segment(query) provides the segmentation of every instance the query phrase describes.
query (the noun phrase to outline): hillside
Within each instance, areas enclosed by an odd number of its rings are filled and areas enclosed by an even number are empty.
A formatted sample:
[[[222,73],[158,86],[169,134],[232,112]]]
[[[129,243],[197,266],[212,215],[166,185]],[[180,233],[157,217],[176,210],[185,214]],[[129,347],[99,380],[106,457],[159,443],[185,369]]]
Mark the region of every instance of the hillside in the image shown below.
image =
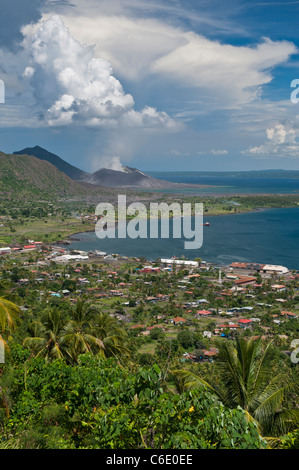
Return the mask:
[[[68,163],[64,160],[58,156],[50,152],[45,149],[37,146],[30,148],[26,148],[22,150],[12,153],[15,155],[27,155],[34,156],[41,160],[49,162],[53,165],[59,170],[74,180],[83,181],[89,176],[89,174]]]
[[[19,195],[17,196],[40,194],[44,196],[84,196],[90,194],[90,190],[91,186],[77,182],[73,180],[62,172],[49,162],[41,160],[33,156],[23,155],[10,155],[0,152],[0,195]]]
[[[0,199],[10,197],[16,199],[30,200],[38,198],[56,199],[63,198],[64,202],[76,200],[88,202],[92,204],[107,201],[112,203],[117,201],[118,193],[115,187],[111,187],[73,180],[55,167],[53,164],[33,156],[13,154],[6,154],[0,151]],[[147,201],[158,196],[155,194],[138,192],[138,191],[127,189],[122,190],[126,193],[128,202],[134,202],[136,198],[140,201]]]

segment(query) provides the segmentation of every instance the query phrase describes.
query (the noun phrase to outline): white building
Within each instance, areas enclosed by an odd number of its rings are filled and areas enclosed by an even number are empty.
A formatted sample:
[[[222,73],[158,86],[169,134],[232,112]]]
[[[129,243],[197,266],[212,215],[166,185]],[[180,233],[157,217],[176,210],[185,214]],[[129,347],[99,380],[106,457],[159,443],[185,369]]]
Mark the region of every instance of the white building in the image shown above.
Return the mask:
[[[197,267],[199,266],[198,262],[194,261],[185,260],[171,259],[161,259],[161,263],[164,264],[173,264],[184,265],[192,267]]]
[[[0,254],[8,253],[12,250],[11,249],[10,247],[2,247],[4,248],[0,248]]]
[[[271,265],[268,264],[264,265],[262,270],[264,273],[273,274],[285,274],[289,272],[288,268],[278,265]]]

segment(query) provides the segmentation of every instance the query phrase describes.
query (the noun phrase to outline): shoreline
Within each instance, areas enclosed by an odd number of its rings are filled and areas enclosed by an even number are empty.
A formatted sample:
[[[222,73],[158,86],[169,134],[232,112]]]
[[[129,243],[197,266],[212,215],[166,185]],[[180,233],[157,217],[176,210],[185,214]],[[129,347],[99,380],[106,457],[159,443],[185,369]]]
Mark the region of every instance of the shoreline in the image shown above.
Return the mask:
[[[107,256],[114,254],[120,257],[123,256],[130,258],[135,258],[144,257],[148,262],[153,262],[159,257],[171,257],[174,255],[180,257],[182,251],[175,249],[168,250],[165,244],[164,249],[154,250],[142,249],[142,243],[138,245],[138,250],[133,248],[135,245],[131,243],[129,249],[124,249],[123,243],[103,244],[97,244],[96,237],[92,236],[93,230],[89,230],[74,233],[69,238],[72,243],[66,250],[68,252],[72,250],[81,250],[92,253],[96,251],[102,251],[107,252]],[[241,250],[232,250],[228,252],[220,250],[216,252],[212,250],[212,246],[210,246],[208,251],[203,251],[197,255],[192,253],[190,258],[190,254],[184,252],[184,254],[191,259],[195,256],[199,256],[202,260],[206,260],[207,263],[224,267],[229,265],[232,261],[242,261],[250,263],[258,262],[256,260],[266,259],[265,263],[288,266],[290,270],[298,270],[297,262],[294,264],[295,259],[289,256],[281,256],[277,250],[271,254],[268,249],[265,253],[267,258],[263,258],[261,250],[256,251],[254,250],[246,253]],[[253,212],[245,214],[243,216],[251,218],[256,216],[253,214],[261,213],[257,217],[260,222],[271,215],[275,210],[282,214],[286,212],[288,220],[293,218],[294,214],[297,216],[298,207],[284,208],[279,211],[280,208],[259,208]],[[217,228],[222,223],[218,216],[214,216],[209,222]],[[203,228],[205,236],[209,237],[210,227]],[[238,221],[233,222],[234,218],[228,219],[236,226],[240,225]],[[76,240],[72,241],[72,237],[79,239],[78,244]],[[284,209],[291,209],[291,212],[287,213]],[[215,239],[215,228],[213,231]],[[232,215],[243,215],[239,214],[230,214]],[[297,211],[293,213],[293,209]],[[165,255],[166,252],[170,254]]]
[[[269,210],[282,209],[290,209],[286,207],[282,208],[275,208],[271,207],[269,208],[262,208],[250,209],[246,211],[237,212],[232,213],[228,213],[208,214],[203,216],[206,217],[216,217],[235,216],[249,213],[250,212],[261,212]],[[71,236],[72,237],[83,233],[88,233],[95,232],[95,228],[94,230],[86,230],[78,232],[75,232],[67,236],[66,240],[73,241],[81,241],[81,239],[72,240]],[[114,226],[117,227],[118,223],[117,221]],[[53,244],[50,245],[55,245],[55,247],[57,242]],[[191,214],[192,218],[195,214]],[[149,216],[146,220],[150,220]],[[184,217],[183,215],[180,217]],[[158,217],[158,219],[160,218],[162,217]],[[172,216],[169,217],[172,218]]]

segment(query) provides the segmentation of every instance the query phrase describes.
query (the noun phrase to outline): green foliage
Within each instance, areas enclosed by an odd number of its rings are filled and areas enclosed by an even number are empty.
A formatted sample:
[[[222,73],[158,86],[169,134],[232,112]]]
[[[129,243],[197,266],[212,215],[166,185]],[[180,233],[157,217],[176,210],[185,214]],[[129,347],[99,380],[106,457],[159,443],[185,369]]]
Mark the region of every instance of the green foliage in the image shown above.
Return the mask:
[[[256,340],[252,339],[238,338],[235,343],[224,343],[220,344],[216,365],[221,379],[220,384],[214,384],[209,378],[206,380],[186,370],[175,370],[173,373],[182,390],[204,387],[216,396],[227,406],[232,409],[240,407],[246,412],[248,419],[255,422],[264,436],[278,436],[285,432],[294,430],[298,427],[299,417],[298,411],[286,398],[288,394],[298,392],[298,381],[281,371],[275,375],[269,361],[271,342],[263,348],[261,339]]]
[[[10,415],[6,417],[2,415],[1,431],[7,446],[22,448],[97,448],[122,449],[155,448],[159,449],[210,448],[259,448],[267,446],[259,435],[255,424],[247,422],[242,409],[230,410],[220,403],[207,392],[200,390],[196,390],[178,395],[165,391],[161,369],[157,365],[132,371],[119,365],[116,360],[96,357],[85,354],[80,357],[78,365],[70,365],[61,360],[47,362],[41,358],[29,359],[25,362],[7,366],[4,372],[5,392],[8,398]]]
[[[182,330],[182,331],[178,333],[177,338],[178,342],[182,345],[183,348],[187,349],[191,347],[195,347],[197,340],[197,336],[193,331],[187,330]]]

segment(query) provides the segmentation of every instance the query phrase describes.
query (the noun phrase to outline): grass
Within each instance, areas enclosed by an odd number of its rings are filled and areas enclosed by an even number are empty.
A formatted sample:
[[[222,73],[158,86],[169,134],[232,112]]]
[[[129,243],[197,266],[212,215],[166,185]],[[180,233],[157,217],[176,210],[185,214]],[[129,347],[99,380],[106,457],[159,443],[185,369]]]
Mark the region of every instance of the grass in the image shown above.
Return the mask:
[[[155,341],[156,342],[147,343],[143,345],[139,348],[138,353],[143,354],[147,353],[151,354],[155,354],[155,350],[157,342]]]
[[[73,234],[94,229],[94,224],[85,222],[84,223],[79,219],[70,217],[66,218],[55,218],[26,220],[21,224],[17,222],[12,223],[11,227],[8,226],[0,227],[0,243],[3,244],[11,243],[13,241],[20,241],[21,238],[28,238],[47,243],[53,243],[58,240],[62,240]],[[12,226],[14,231],[10,231]]]

